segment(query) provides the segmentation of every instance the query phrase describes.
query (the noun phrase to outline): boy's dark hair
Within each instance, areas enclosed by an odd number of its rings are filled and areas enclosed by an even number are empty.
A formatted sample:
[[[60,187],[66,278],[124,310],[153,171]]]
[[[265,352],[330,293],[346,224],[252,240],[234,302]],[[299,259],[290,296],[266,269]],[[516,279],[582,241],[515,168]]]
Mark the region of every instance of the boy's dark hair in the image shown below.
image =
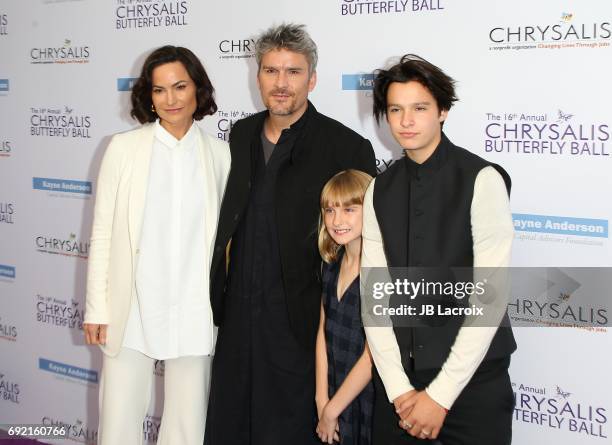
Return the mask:
[[[382,117],[386,117],[387,111],[387,94],[390,83],[397,82],[403,83],[411,81],[416,81],[428,89],[436,101],[439,111],[450,110],[454,102],[458,100],[455,94],[455,81],[440,69],[417,55],[411,54],[405,54],[399,62],[387,70],[381,69],[375,71],[374,85],[373,90],[374,99],[373,106],[373,112],[378,124]]]
[[[197,106],[193,116],[194,120],[201,120],[204,116],[216,113],[217,106],[214,100],[214,88],[201,62],[193,52],[186,48],[167,45],[153,51],[144,62],[140,76],[135,83],[132,89],[131,97],[132,109],[130,115],[141,123],[153,122],[157,119],[157,115],[152,109],[152,73],[155,68],[166,63],[181,62],[196,86],[196,94]]]

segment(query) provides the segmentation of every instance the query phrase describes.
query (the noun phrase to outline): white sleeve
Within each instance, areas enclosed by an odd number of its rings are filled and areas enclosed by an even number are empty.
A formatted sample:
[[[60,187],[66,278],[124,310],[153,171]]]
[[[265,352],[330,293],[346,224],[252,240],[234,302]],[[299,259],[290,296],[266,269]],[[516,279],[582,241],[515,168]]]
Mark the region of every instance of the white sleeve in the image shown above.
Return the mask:
[[[86,307],[84,319],[84,323],[107,324],[110,322],[107,305],[107,286],[111,244],[111,237],[117,191],[120,177],[121,151],[121,144],[117,142],[117,136],[114,136],[105,152],[100,168],[96,188],[96,192],[92,230],[88,263],[86,299]]]
[[[510,263],[511,249],[514,232],[509,200],[504,181],[500,174],[491,166],[481,169],[476,178],[471,209],[471,226],[473,240],[474,268],[500,268],[502,275]],[[431,398],[448,410],[472,377],[483,359],[498,328],[495,324],[491,323],[484,327],[464,326],[460,328],[450,353],[440,372],[426,389]],[[507,296],[503,294],[506,298],[498,298],[495,304],[499,315],[498,323],[506,309]]]

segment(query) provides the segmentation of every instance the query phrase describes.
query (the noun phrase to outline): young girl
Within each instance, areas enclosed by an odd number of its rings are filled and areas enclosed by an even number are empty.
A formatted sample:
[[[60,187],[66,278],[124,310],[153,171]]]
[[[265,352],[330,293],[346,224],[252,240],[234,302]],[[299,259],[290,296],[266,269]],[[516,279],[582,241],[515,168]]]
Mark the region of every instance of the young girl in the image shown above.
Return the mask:
[[[324,261],[321,315],[316,346],[316,402],[319,421],[316,430],[319,437],[324,443],[338,442],[343,445],[370,445],[374,393],[371,377],[372,362],[361,321],[359,281],[363,199],[366,189],[372,178],[366,173],[355,170],[346,170],[337,174],[329,180],[323,189],[321,197],[321,220],[318,243],[320,253]]]

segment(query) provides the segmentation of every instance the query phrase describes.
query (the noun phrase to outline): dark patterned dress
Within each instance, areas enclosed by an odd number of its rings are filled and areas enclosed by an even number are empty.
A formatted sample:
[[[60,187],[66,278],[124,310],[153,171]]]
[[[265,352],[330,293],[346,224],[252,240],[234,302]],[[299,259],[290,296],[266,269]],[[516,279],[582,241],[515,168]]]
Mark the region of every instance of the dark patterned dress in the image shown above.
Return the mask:
[[[360,313],[360,293],[359,276],[348,287],[340,301],[337,297],[337,286],[342,254],[337,262],[324,266],[323,273],[323,303],[325,314],[325,336],[327,348],[329,398],[333,396],[357,361],[363,353],[365,345],[365,336]],[[359,395],[342,413],[339,418],[340,444],[345,445],[371,445],[372,418],[374,397],[374,389],[371,381]]]

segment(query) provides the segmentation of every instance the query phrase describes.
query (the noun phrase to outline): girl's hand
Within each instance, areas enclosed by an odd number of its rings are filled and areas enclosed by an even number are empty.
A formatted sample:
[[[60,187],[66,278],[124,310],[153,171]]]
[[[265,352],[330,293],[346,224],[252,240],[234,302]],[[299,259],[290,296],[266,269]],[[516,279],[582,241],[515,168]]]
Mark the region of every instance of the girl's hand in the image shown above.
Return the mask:
[[[325,407],[329,401],[329,398],[325,398],[321,399],[317,399],[315,400],[317,409],[317,419],[319,419],[320,420],[323,413],[323,411]]]
[[[330,403],[327,403],[322,412],[316,430],[318,436],[323,443],[332,444],[335,442],[339,442],[339,432],[338,415],[334,413]]]

